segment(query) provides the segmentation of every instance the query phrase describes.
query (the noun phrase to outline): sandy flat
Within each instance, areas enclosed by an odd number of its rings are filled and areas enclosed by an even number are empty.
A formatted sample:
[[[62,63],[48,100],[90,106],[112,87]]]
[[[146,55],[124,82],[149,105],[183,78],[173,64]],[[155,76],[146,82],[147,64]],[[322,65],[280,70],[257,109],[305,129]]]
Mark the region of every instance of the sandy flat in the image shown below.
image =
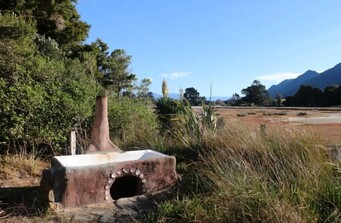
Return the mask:
[[[331,114],[327,116],[317,117],[290,117],[287,119],[291,122],[300,122],[306,124],[320,124],[335,123],[341,124],[341,114]]]

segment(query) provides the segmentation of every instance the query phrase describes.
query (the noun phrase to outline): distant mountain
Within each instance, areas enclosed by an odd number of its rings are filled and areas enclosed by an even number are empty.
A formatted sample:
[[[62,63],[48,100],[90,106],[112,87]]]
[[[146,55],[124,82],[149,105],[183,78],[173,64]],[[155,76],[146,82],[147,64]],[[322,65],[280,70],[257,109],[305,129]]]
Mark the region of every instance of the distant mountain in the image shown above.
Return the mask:
[[[173,99],[180,99],[180,95],[176,93],[170,93],[168,96]]]
[[[153,97],[156,99],[163,97],[162,96],[162,94],[157,94],[159,93],[152,92]]]
[[[226,101],[230,99],[230,97],[218,96],[211,96],[211,101],[218,101],[216,100]],[[210,97],[206,97],[206,100],[210,100]]]
[[[310,85],[314,87],[322,90],[326,87],[332,85],[341,85],[341,63],[332,68],[325,71],[321,73],[318,73],[315,71],[308,70],[308,71],[294,79],[285,80],[277,85],[272,85],[268,90],[269,94],[274,98],[278,92],[280,94],[284,97],[293,96],[297,92],[301,85]]]
[[[179,94],[175,93],[170,93],[169,96],[169,98],[175,99],[179,99],[180,98]],[[163,95],[161,94],[157,94],[159,93],[152,92],[154,98],[158,99],[159,98],[163,97]]]
[[[331,85],[341,85],[341,63],[340,63],[335,66],[334,67],[323,72],[319,75],[313,79],[310,80],[305,83],[308,85],[310,85],[321,89],[322,90],[326,89],[324,88]]]
[[[211,98],[211,102],[212,101],[220,100],[225,101],[229,99],[229,97],[219,96],[212,96]],[[179,99],[180,97],[180,95],[176,93],[170,93],[169,96],[170,98],[175,99]],[[162,96],[161,94],[155,93],[153,91],[152,95],[153,93],[154,98],[161,98]],[[206,100],[209,100],[210,98],[210,97],[206,97]]]
[[[268,90],[268,91],[271,96],[271,97],[275,98],[277,93],[281,94],[284,97],[291,96],[295,94],[298,90],[301,85],[314,78],[318,76],[320,74],[315,71],[309,70],[299,76],[295,79],[288,79],[283,81],[277,85],[272,85]]]

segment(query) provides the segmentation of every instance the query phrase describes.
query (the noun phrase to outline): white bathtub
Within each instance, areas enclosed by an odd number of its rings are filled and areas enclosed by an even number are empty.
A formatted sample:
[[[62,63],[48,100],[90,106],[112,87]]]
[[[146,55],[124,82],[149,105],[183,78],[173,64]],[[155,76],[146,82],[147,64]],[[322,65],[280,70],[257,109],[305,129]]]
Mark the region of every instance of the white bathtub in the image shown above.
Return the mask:
[[[179,178],[176,172],[176,160],[174,156],[170,156],[151,150],[137,150],[139,151],[115,152],[61,156],[55,156],[51,161],[51,168],[43,171],[43,176],[41,182],[42,197],[51,204],[56,203],[62,205],[63,208],[106,202],[111,202],[121,198],[141,195],[146,193],[151,194],[169,187],[175,184]]]
[[[154,158],[166,157],[167,155],[157,152],[153,150],[139,150],[135,151],[129,151],[120,153],[116,152],[112,152],[95,154],[85,154],[77,155],[69,156],[71,155],[63,156],[55,156],[54,158],[61,166],[68,167],[79,167],[90,166],[101,165],[110,163],[114,163],[127,161],[138,160],[144,160]]]

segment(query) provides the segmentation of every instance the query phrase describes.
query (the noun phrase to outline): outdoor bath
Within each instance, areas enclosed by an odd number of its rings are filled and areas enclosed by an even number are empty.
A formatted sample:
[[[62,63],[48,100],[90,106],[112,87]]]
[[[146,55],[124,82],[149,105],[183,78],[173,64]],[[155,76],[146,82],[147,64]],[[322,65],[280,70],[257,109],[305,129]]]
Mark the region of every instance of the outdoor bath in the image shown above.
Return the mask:
[[[56,156],[51,159],[51,168],[44,170],[40,185],[43,199],[48,202],[49,206],[54,204],[61,208],[78,207],[83,205],[96,204],[106,202],[112,202],[121,198],[131,197],[146,194],[152,194],[163,189],[167,189],[177,182],[179,178],[176,172],[176,160],[174,156],[169,156],[153,150],[145,150],[123,151],[110,140],[108,114],[107,96],[98,96],[96,100],[95,118],[91,134],[91,140],[85,154]]]
[[[107,202],[112,202],[118,199],[152,193],[172,186],[178,179],[175,167],[176,162],[175,157],[166,155],[152,150],[137,150],[139,151],[116,152],[111,152],[65,156],[55,156],[51,161],[51,169],[44,170],[41,185],[43,196],[48,202],[60,204],[62,208]]]

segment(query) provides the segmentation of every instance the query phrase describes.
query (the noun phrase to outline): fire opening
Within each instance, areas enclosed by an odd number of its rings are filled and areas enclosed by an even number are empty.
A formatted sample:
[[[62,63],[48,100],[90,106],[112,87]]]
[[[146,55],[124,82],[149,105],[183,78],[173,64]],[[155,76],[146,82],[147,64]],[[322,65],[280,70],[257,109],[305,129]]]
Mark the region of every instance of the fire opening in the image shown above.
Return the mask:
[[[113,200],[118,200],[116,199],[127,197],[131,197],[143,194],[142,187],[143,183],[142,183],[141,179],[135,176],[123,176],[121,177],[116,179],[112,185],[110,189],[110,194]]]

